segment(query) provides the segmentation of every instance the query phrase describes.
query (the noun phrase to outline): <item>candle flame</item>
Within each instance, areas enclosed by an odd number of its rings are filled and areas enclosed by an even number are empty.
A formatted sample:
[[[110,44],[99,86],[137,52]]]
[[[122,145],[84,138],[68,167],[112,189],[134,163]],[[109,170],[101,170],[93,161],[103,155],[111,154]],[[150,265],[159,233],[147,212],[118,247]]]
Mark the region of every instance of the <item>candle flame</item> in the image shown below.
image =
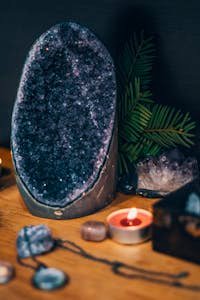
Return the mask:
[[[128,221],[129,220],[132,220],[136,218],[137,216],[137,208],[131,208],[127,216]]]

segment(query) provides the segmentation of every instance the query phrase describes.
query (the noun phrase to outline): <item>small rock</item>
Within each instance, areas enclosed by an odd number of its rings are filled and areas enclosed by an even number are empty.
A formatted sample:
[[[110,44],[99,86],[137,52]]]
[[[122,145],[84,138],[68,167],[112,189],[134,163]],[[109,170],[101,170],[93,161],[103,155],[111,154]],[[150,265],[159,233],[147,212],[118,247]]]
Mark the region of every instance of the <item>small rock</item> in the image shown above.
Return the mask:
[[[88,221],[83,224],[82,223],[81,230],[81,235],[84,240],[91,241],[97,241],[95,242],[101,241],[105,239],[107,235],[107,230],[106,226],[103,222],[95,221]]]
[[[52,268],[41,268],[35,273],[33,279],[33,283],[35,287],[42,290],[49,291],[57,289],[62,287],[66,284],[68,283],[69,279],[64,272],[58,269]]]
[[[30,225],[32,226],[27,226],[21,229],[18,234],[17,241],[17,250],[19,257],[24,258],[32,256],[40,255],[40,254],[48,252],[53,248],[55,243],[50,230],[47,226],[43,225],[38,225],[34,226]]]
[[[0,261],[0,284],[4,284],[8,282],[13,278],[14,274],[14,269],[12,265],[8,262],[4,261]]]

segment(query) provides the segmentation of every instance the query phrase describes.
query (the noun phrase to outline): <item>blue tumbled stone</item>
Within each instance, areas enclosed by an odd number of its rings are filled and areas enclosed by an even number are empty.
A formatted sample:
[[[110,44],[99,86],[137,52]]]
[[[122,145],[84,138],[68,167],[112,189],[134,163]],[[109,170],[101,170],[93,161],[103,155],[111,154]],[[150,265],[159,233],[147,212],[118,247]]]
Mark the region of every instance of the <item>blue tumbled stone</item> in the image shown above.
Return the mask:
[[[14,165],[20,181],[30,196],[43,205],[62,208],[79,198],[83,193],[91,188],[98,179],[108,154],[114,128],[116,101],[116,83],[113,62],[108,52],[104,46],[90,30],[77,24],[70,22],[56,25],[40,36],[31,49],[28,55],[23,71],[12,116],[12,134],[11,141]]]
[[[66,284],[68,283],[69,279],[64,272],[58,269],[54,268],[40,268],[34,275],[32,280],[35,287],[42,290],[47,291],[49,291],[57,289],[62,287]]]
[[[30,225],[32,226],[27,226],[21,229],[18,234],[17,241],[17,252],[19,257],[24,258],[43,254],[44,253],[48,252],[53,248],[55,243],[50,230],[47,226],[43,225],[38,225],[34,226]]]

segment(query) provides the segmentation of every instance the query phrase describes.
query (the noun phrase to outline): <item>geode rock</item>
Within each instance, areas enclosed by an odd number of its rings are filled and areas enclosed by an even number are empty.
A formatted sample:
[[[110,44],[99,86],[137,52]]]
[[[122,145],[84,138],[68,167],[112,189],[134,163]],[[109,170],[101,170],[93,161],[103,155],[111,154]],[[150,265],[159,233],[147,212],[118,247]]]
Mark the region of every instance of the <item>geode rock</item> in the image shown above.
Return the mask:
[[[47,226],[43,225],[38,225],[34,226],[30,225],[32,226],[27,226],[21,229],[18,234],[17,241],[17,250],[19,257],[24,258],[39,255],[50,251],[54,246],[54,240],[51,233],[50,229]]]
[[[115,116],[116,102],[116,83],[113,62],[108,52],[101,42],[86,28],[74,23],[69,22],[56,25],[43,34],[35,43],[30,51],[24,67],[12,117],[12,136],[11,140],[13,159],[16,171],[16,177],[18,186],[27,206],[33,214],[44,217],[55,218],[72,218],[91,213],[104,206],[112,200],[115,190],[116,157],[117,149]]]
[[[158,157],[149,157],[142,161],[137,164],[137,170],[138,180],[137,189],[137,193],[149,197],[156,197],[163,196],[169,193],[178,189],[199,176],[198,168],[198,164],[196,159],[192,157],[185,158],[183,154],[177,149],[175,149],[161,155]]]

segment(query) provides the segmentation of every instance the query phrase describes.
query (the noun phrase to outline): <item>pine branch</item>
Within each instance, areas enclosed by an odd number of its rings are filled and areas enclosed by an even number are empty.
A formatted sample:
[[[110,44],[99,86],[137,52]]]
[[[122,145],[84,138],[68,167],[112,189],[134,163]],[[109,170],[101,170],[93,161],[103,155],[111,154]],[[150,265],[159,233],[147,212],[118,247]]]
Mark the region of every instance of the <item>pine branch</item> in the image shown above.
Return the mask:
[[[192,122],[189,113],[183,114],[180,110],[176,112],[174,108],[171,108],[167,106],[155,105],[152,111],[152,115],[150,121],[148,125],[144,131],[144,136],[148,139],[153,141],[159,145],[167,148],[171,146],[181,145],[186,147],[190,147],[193,143],[191,139],[194,135],[190,132],[195,128],[195,122]]]
[[[128,118],[131,114],[136,108],[138,104],[138,103],[145,104],[151,104],[155,102],[151,99],[152,95],[150,91],[149,90],[142,92],[140,90],[141,86],[140,79],[136,78],[135,77],[134,84],[134,85],[131,83],[128,85],[123,96],[119,97],[119,114],[118,118],[121,123]],[[144,109],[145,111],[145,106]]]
[[[127,42],[124,48],[123,54],[121,56],[119,60],[119,73],[120,82],[122,86],[128,85],[129,83],[134,81],[135,78],[140,78],[141,84],[142,89],[147,89],[151,82],[152,78],[151,73],[154,60],[155,56],[155,48],[154,43],[152,37],[146,38],[145,39],[143,31],[138,38],[135,33],[132,39],[128,42]]]
[[[167,106],[159,105],[154,105],[151,92],[148,88],[151,82],[152,76],[151,72],[155,55],[154,43],[152,37],[145,39],[142,32],[139,39],[135,36],[126,45],[123,53],[120,59],[119,67],[120,87],[118,106],[119,134],[119,174],[128,173],[130,165],[135,163],[140,159],[148,155],[157,155],[165,148],[173,147],[177,145],[181,145],[189,148],[193,143],[192,141],[193,135],[192,131],[195,127],[195,122],[192,122],[189,113],[185,114]]]

